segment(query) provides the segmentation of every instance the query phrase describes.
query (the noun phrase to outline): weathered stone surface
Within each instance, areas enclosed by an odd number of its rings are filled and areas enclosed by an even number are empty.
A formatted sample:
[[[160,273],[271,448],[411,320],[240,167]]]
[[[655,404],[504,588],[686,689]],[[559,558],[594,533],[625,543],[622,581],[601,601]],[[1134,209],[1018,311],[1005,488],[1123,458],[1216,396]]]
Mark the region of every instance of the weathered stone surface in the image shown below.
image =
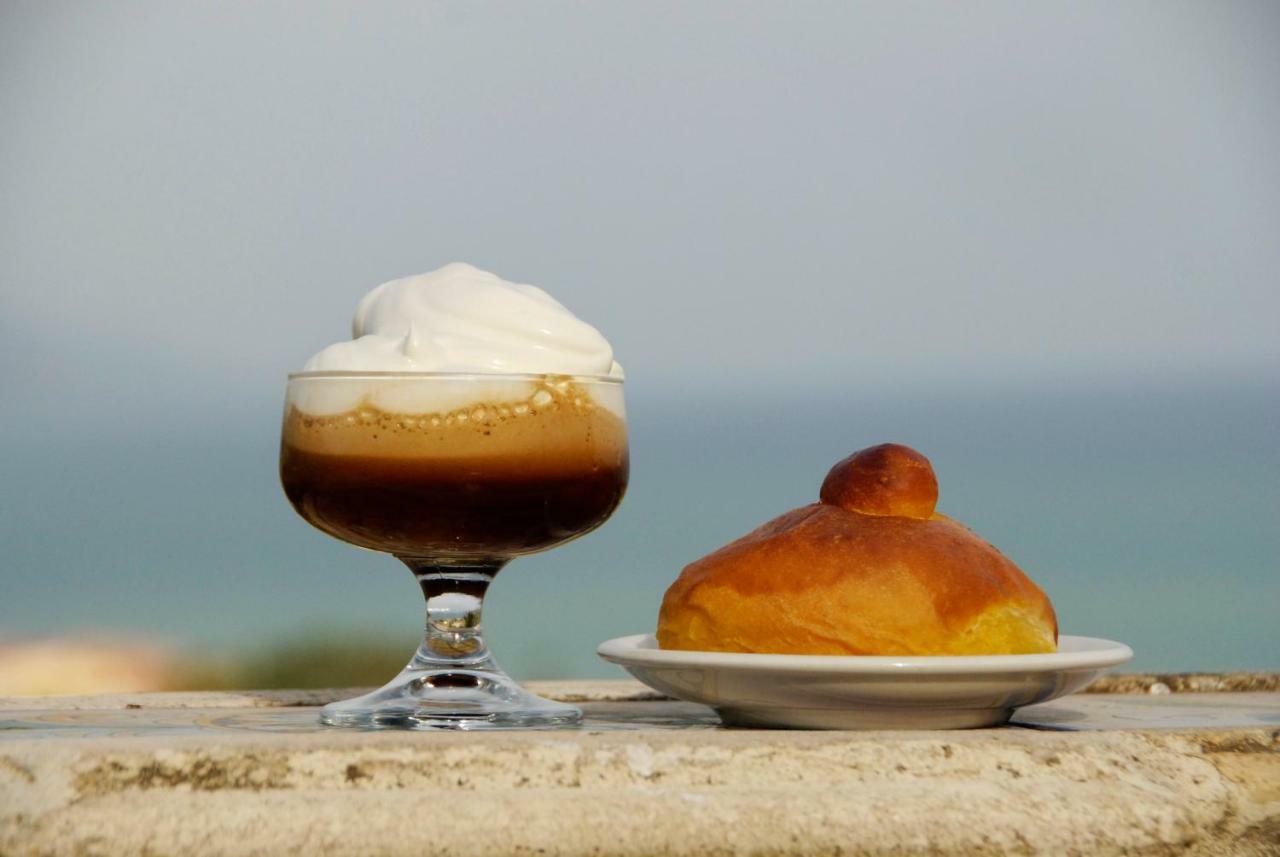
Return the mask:
[[[222,692],[162,692],[102,694],[86,696],[0,697],[0,711],[39,709],[105,710],[126,708],[203,709],[226,708],[266,708],[322,705],[335,700],[360,695],[372,688],[311,689]],[[1082,692],[1088,693],[1206,693],[1280,691],[1280,673],[1255,673],[1193,674],[1129,674],[1103,675]],[[571,702],[640,700],[655,700],[664,698],[636,680],[617,680],[535,681],[525,683],[529,688],[546,697]]]
[[[1236,692],[1280,692],[1280,673],[1242,673],[1116,674],[1108,674],[1100,677],[1081,692],[1090,693],[1213,693]]]
[[[1280,707],[1269,694],[1256,695],[1276,713],[1276,728],[1064,732],[1011,728],[962,732],[812,733],[715,729],[706,709],[681,703],[634,701],[585,702],[589,729],[551,732],[446,733],[360,732],[315,729],[313,710],[288,706],[342,696],[342,691],[305,697],[289,694],[226,698],[169,696],[170,708],[120,700],[34,712],[4,704],[11,728],[0,733],[0,854],[451,854],[989,854],[1280,854]],[[618,695],[619,687],[591,691]]]
[[[369,692],[372,688],[331,688],[327,689],[277,690],[218,692],[166,692],[118,693],[78,696],[0,697],[0,712],[37,709],[100,710],[139,708],[187,709],[262,708],[316,706]],[[664,698],[642,684],[632,680],[534,681],[524,683],[533,691],[547,697],[572,702],[619,700],[653,700]]]

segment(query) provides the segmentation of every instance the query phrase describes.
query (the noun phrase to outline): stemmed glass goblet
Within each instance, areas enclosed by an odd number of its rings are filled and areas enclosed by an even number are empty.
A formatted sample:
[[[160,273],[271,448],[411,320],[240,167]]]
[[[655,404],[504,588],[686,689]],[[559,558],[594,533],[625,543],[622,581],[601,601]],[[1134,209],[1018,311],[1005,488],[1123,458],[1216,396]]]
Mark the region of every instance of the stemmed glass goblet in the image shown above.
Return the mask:
[[[317,528],[350,544],[395,555],[413,571],[427,603],[424,640],[401,673],[375,692],[324,706],[320,718],[326,725],[418,729],[443,728],[468,729],[572,725],[582,718],[576,707],[544,699],[522,688],[500,668],[483,640],[480,620],[484,596],[495,575],[513,558],[551,548],[594,530],[612,514],[627,487],[629,459],[621,379],[611,377],[508,374],[308,372],[289,376],[279,468],[285,493],[298,513]]]

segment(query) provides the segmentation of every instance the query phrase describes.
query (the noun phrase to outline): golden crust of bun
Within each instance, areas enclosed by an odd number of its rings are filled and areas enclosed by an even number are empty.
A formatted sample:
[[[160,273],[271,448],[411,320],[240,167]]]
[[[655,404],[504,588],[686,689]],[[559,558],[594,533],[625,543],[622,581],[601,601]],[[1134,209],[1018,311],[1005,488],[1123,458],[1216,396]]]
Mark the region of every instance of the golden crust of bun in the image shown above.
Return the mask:
[[[886,444],[861,451],[835,465],[824,481],[819,502],[789,512],[686,567],[664,597],[656,633],[661,648],[706,651],[803,654],[917,655],[1019,654],[1056,651],[1057,627],[1054,611],[1046,595],[1000,552],[963,525],[935,512],[937,483],[927,458],[906,446]]]

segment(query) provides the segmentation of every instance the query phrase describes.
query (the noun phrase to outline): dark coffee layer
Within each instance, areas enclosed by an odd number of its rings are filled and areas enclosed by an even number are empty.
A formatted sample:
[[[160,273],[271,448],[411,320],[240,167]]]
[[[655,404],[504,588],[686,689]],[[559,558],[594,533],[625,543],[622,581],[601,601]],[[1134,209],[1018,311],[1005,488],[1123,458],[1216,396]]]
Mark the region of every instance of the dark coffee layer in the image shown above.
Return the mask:
[[[285,445],[280,469],[287,496],[301,515],[323,531],[356,545],[404,556],[503,557],[539,551],[585,533],[604,522],[620,502],[627,483],[628,465],[625,457],[612,467],[598,466],[547,474],[536,460],[472,460],[464,467],[453,459],[340,456],[305,452]]]

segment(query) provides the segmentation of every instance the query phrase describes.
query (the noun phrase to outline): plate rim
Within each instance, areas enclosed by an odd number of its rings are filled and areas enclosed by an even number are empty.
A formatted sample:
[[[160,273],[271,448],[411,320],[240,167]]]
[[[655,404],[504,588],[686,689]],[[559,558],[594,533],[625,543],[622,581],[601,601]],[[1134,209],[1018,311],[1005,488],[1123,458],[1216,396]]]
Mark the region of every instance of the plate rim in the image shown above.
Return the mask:
[[[1126,644],[1107,639],[1074,635],[1060,635],[1059,642],[1068,639],[1091,643],[1093,648],[1085,651],[1003,655],[922,656],[807,655],[693,651],[658,649],[653,634],[632,634],[606,640],[597,646],[597,655],[606,661],[623,666],[707,668],[720,669],[893,674],[933,674],[996,673],[1030,671],[1072,671],[1110,668],[1131,661],[1135,652]]]

